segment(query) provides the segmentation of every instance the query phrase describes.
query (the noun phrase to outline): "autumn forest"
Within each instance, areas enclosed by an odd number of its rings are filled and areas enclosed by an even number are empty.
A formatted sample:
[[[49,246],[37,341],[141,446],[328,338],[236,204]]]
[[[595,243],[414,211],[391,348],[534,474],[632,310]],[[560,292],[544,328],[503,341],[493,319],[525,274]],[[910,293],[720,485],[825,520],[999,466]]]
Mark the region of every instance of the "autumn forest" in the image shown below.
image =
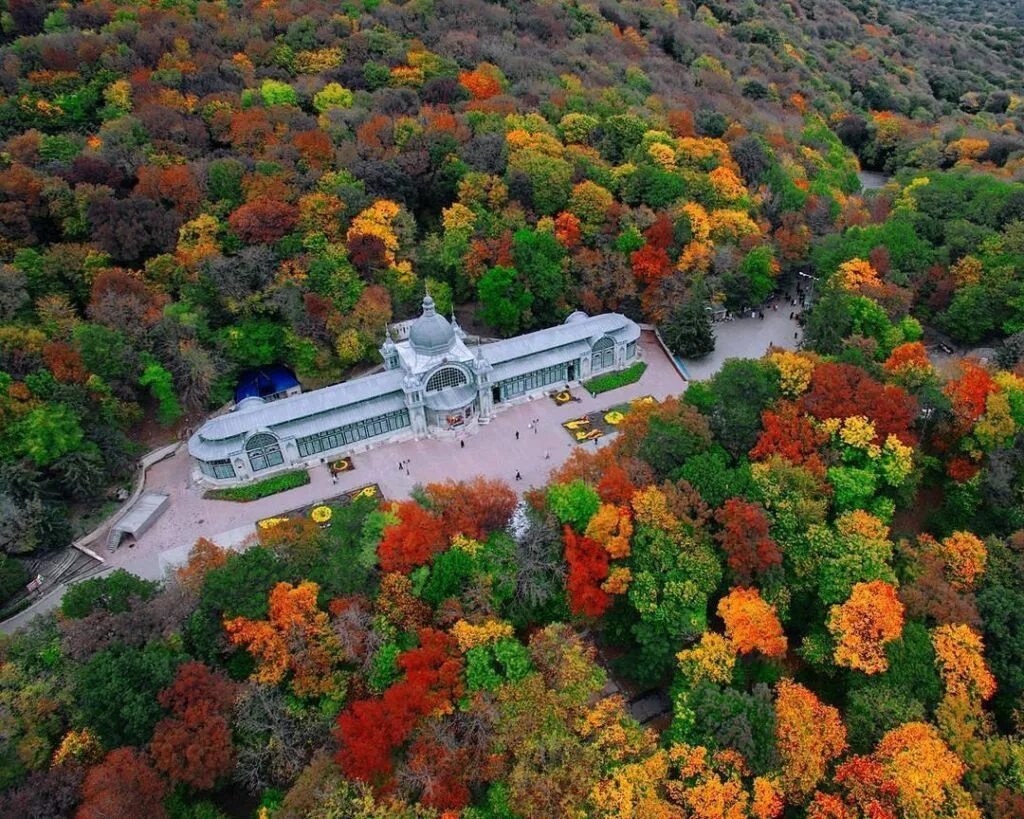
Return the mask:
[[[636,402],[601,448],[578,447],[541,488],[435,475],[404,498],[361,496],[270,523],[238,552],[203,538],[161,583],[117,571],[70,586],[57,609],[0,640],[0,815],[30,819],[541,819],[575,817],[650,819],[1013,819],[1024,812],[1024,27],[1011,2],[988,1],[974,18],[945,2],[869,0],[600,0],[0,0],[0,608],[15,614],[35,560],[62,552],[131,484],[140,454],[230,402],[241,372],[282,363],[313,389],[374,368],[386,324],[416,316],[424,293],[483,337],[500,338],[557,324],[573,311],[618,312],[656,327],[673,354],[690,360],[714,350],[713,311],[737,313],[802,288],[800,348],[733,359],[667,401]],[[654,718],[638,717],[636,701],[655,695],[665,705]]]

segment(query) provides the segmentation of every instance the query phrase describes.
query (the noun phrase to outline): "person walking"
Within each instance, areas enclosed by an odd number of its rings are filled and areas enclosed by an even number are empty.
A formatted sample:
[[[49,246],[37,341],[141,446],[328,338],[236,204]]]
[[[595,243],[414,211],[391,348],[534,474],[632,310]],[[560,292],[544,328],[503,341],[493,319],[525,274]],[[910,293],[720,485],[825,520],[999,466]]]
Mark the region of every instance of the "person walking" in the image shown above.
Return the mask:
[[[549,460],[550,458],[550,453],[547,451],[545,451],[545,456],[544,454],[545,460]]]
[[[465,442],[463,438],[461,441],[460,439],[460,448],[464,449],[465,447]]]
[[[518,430],[515,433],[515,439],[518,441],[520,438],[520,434]]]
[[[520,471],[517,471],[515,476],[515,480],[517,481],[521,481],[522,477]]]

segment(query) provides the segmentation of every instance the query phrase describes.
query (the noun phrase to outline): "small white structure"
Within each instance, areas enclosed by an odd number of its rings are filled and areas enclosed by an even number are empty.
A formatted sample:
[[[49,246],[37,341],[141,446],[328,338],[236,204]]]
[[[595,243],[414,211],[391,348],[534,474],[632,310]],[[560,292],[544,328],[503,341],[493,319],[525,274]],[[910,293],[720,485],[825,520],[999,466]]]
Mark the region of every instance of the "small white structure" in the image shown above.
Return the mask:
[[[556,384],[567,384],[626,367],[637,359],[640,326],[621,314],[607,314],[591,317],[577,310],[562,325],[469,349],[460,326],[438,314],[430,294],[424,298],[422,314],[408,325],[407,339],[396,342],[389,332],[380,350],[386,371],[268,403],[257,397],[244,398],[230,413],[208,420],[189,440],[188,448],[204,481],[218,485],[233,484],[281,470],[342,456],[369,445],[405,436],[418,438],[491,418],[497,406],[537,394]]]
[[[148,491],[143,493],[127,512],[113,525],[108,535],[107,544],[109,551],[115,551],[126,537],[131,537],[136,540],[162,515],[169,503],[169,495],[161,492]]]

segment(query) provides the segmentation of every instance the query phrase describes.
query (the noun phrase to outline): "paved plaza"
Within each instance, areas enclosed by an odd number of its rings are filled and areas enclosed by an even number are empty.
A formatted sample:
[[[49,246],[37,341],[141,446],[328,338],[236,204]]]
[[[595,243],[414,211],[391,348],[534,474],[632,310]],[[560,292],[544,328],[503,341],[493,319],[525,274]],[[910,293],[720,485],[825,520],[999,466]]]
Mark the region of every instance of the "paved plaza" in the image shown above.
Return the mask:
[[[558,406],[546,396],[504,408],[493,420],[458,437],[413,440],[382,445],[353,455],[354,470],[339,475],[335,484],[326,464],[310,469],[310,484],[249,503],[204,500],[203,489],[192,481],[193,463],[184,446],[171,457],[152,466],[147,475],[145,489],[170,494],[169,508],[133,546],[102,554],[110,568],[124,568],[145,578],[162,578],[167,568],[183,561],[195,540],[205,535],[224,547],[241,547],[255,530],[256,521],[336,496],[348,490],[376,482],[387,498],[406,498],[415,485],[447,480],[467,480],[479,475],[504,480],[519,492],[545,484],[551,471],[561,465],[578,445],[599,448],[614,439],[611,435],[583,445],[573,441],[561,424],[588,413],[602,411],[649,394],[659,400],[685,391],[686,382],[650,332],[643,332],[639,347],[648,367],[639,382],[594,397],[578,386],[572,392],[581,400]],[[685,360],[681,363],[693,381],[711,377],[728,357],[760,357],[770,345],[793,348],[798,325],[788,319],[790,308],[767,311],[764,320],[747,318],[715,324],[716,351],[700,361]],[[56,589],[29,610],[5,623],[1,630],[8,631],[58,604],[62,590]],[[408,472],[398,464],[408,460]]]
[[[148,577],[160,577],[171,553],[161,561],[160,554],[173,550],[173,559],[178,559],[201,534],[229,545],[251,530],[257,520],[325,499],[367,484],[377,483],[387,498],[406,498],[415,485],[447,480],[466,480],[481,475],[506,481],[519,492],[545,484],[551,471],[562,464],[577,446],[601,447],[611,440],[609,435],[587,444],[576,444],[562,427],[563,422],[647,395],[660,399],[683,392],[687,384],[649,331],[640,340],[641,353],[648,366],[640,382],[593,397],[580,386],[572,390],[580,400],[559,407],[547,396],[503,408],[490,423],[476,427],[463,436],[403,441],[378,446],[353,455],[354,470],[339,475],[335,484],[325,464],[310,469],[310,484],[249,503],[205,500],[202,489],[191,481],[193,465],[184,447],[173,457],[150,468],[145,489],[170,493],[170,508],[135,545],[104,556],[111,563]],[[793,347],[798,327],[781,303],[778,310],[766,310],[765,320],[748,318],[716,323],[716,351],[700,361],[681,362],[693,381],[712,376],[728,357],[760,357],[770,345]],[[408,460],[408,469],[399,469],[399,463]],[[523,480],[514,480],[518,471]]]
[[[751,318],[749,311],[745,317],[729,321],[716,322],[713,326],[716,338],[716,349],[706,357],[697,360],[685,359],[681,361],[690,380],[705,380],[718,372],[725,360],[732,358],[760,358],[771,345],[793,349],[803,337],[802,329],[796,321],[789,318],[791,312],[799,309],[785,299],[778,299],[776,311],[770,308],[764,311],[765,319]]]

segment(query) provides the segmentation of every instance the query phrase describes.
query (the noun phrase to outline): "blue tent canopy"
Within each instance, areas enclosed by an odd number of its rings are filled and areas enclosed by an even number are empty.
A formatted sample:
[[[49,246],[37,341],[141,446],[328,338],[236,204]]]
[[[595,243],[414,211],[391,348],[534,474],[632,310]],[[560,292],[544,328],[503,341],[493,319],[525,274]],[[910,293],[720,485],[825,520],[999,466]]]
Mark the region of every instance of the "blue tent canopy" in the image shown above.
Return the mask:
[[[249,370],[243,373],[235,390],[235,402],[238,403],[248,397],[266,397],[291,389],[299,384],[295,374],[288,368],[282,365],[269,365],[261,368]]]

